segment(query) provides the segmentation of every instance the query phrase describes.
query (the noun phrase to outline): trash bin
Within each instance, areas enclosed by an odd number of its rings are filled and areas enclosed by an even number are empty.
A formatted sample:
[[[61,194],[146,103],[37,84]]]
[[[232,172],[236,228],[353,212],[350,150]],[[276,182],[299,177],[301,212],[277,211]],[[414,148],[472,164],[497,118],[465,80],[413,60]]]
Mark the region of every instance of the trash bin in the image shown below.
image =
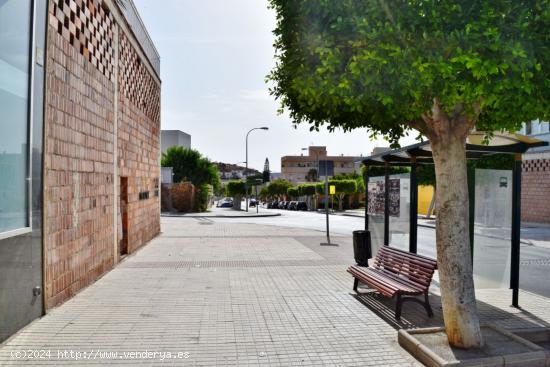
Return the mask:
[[[361,230],[353,231],[353,242],[354,258],[358,266],[368,266],[368,261],[372,256],[370,231]]]

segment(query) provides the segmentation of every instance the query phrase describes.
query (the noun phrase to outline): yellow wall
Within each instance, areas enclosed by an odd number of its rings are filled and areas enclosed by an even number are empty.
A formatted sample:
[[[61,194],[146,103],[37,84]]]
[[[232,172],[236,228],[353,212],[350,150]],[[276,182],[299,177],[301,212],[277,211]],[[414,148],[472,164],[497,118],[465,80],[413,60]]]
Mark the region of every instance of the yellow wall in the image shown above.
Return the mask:
[[[427,186],[419,185],[418,188],[418,213],[421,214],[426,215],[429,208],[433,194],[434,194],[434,190],[433,186]]]

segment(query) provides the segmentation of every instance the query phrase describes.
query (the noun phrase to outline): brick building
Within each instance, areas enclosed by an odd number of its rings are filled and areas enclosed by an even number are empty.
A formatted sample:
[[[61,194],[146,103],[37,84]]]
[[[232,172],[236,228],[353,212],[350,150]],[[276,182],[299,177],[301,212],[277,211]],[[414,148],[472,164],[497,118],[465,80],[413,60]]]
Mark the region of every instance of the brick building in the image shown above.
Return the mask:
[[[0,341],[50,309],[64,302],[109,270],[126,254],[134,251],[160,232],[159,178],[160,136],[160,74],[159,56],[131,0],[4,0],[0,4],[0,107],[3,112],[0,121],[0,307]]]
[[[314,170],[316,175],[319,164],[319,160],[325,160],[332,161],[334,164],[334,174],[350,174],[358,170],[355,163],[360,159],[360,157],[354,156],[346,156],[342,155],[338,156],[328,156],[327,151],[325,146],[310,146],[308,149],[308,155],[292,156],[283,156],[281,159],[281,178],[297,183],[307,182],[306,177],[311,170]],[[319,176],[323,176],[323,172],[319,172]]]
[[[548,203],[550,196],[550,147],[541,147],[539,148],[533,148],[523,155],[522,172],[522,220],[526,222],[545,223],[550,225],[550,206]],[[545,141],[550,142],[550,126],[549,122],[532,121],[523,125],[520,133]]]

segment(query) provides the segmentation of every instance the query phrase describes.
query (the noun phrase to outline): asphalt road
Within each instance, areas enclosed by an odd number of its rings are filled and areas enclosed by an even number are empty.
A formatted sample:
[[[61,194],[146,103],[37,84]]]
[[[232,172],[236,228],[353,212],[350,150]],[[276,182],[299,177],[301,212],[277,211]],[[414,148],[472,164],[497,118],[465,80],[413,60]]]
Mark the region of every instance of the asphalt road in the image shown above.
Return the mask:
[[[476,235],[474,253],[474,270],[476,287],[483,288],[508,287],[509,283],[510,259],[510,241],[508,240],[480,235]],[[520,285],[521,289],[542,295],[550,298],[550,247],[544,247],[522,244],[521,251]],[[262,218],[234,218],[228,219],[216,218],[215,221],[223,221],[253,223],[318,230],[324,232],[326,227],[325,217],[324,213],[291,211],[260,208],[261,211],[280,212],[282,216]],[[364,228],[364,219],[359,217],[336,215],[330,215],[330,232],[336,234],[351,235],[352,231]],[[418,226],[418,253],[435,258],[435,230],[431,228]],[[408,250],[408,238],[406,233],[392,233],[391,244]],[[373,238],[373,246],[382,241],[382,226],[371,223],[371,230]],[[389,227],[395,228],[402,226],[406,232],[408,228],[408,222],[404,222]],[[504,232],[502,237],[507,237]]]

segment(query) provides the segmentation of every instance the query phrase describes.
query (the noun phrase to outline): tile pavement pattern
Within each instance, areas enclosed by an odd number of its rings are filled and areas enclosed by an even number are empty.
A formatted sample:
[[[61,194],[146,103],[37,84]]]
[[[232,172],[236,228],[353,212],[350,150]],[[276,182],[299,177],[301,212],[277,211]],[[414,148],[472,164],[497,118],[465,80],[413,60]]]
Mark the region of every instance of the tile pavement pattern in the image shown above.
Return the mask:
[[[351,291],[352,281],[345,269],[352,260],[352,246],[348,237],[334,235],[333,240],[340,246],[319,246],[324,238],[322,232],[251,224],[217,222],[211,219],[163,218],[163,233],[78,295],[21,331],[0,347],[0,365],[93,365],[226,366],[419,366],[396,342],[396,329],[442,325],[441,307],[436,280],[430,297],[436,317],[429,319],[420,305],[406,304],[401,322],[395,322],[392,301],[367,292],[356,297]],[[521,310],[509,307],[511,296],[509,290],[479,290],[477,294],[481,320],[494,322],[508,329],[550,326],[550,300],[527,292],[520,293]],[[42,358],[16,358],[26,351],[51,351]],[[164,355],[143,355],[147,352],[161,352],[185,358],[168,358]]]
[[[146,83],[144,60],[140,60],[123,29],[116,22],[105,1],[99,0],[49,0],[49,24],[47,29],[46,96],[44,184],[45,302],[46,310],[62,303],[110,269],[116,261],[115,234],[120,235],[121,220],[115,222],[113,213],[120,213],[120,201],[115,192],[115,185],[120,185],[120,178],[114,174],[116,163],[119,176],[128,177],[128,237],[131,244],[130,253],[160,232],[158,185],[159,175],[160,84],[149,75]],[[137,72],[141,77],[126,84],[119,83],[116,89],[115,75],[126,75]],[[126,58],[119,57],[120,64],[115,66],[113,50],[133,55],[131,66]],[[142,99],[127,98],[128,90]],[[124,42],[124,47],[115,45]],[[118,110],[114,109],[118,99]],[[157,112],[149,116],[149,111]]]
[[[86,365],[102,364],[212,366],[418,366],[397,344],[395,330],[351,294],[352,281],[345,270],[352,258],[350,238],[336,236],[332,239],[341,246],[320,246],[323,236],[322,232],[255,225],[176,218],[164,218],[163,233],[74,298],[24,329],[0,348],[0,365],[36,364],[63,365],[75,364],[75,360],[62,355],[58,359],[58,351],[101,352],[104,357],[109,352],[118,352],[117,356],[79,361]],[[122,352],[144,351],[189,352],[188,359],[124,358]],[[12,358],[14,352],[29,350],[52,350],[52,358],[27,360]],[[246,261],[247,267],[232,266],[236,260]],[[218,266],[199,266],[216,261]],[[194,266],[175,266],[182,263]]]

